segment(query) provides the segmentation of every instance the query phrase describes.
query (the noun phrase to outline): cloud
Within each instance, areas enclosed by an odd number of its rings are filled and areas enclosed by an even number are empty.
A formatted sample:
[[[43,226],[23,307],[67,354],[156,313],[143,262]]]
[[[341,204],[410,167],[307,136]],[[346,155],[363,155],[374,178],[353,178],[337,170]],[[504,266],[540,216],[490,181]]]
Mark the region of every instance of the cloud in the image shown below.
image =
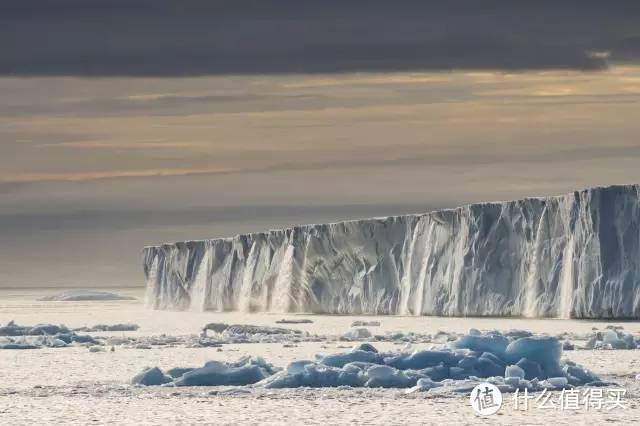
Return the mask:
[[[210,175],[234,172],[234,169],[214,168],[190,168],[178,169],[168,168],[164,169],[115,170],[105,171],[101,171],[45,173],[24,173],[0,175],[0,185],[9,184],[19,184],[45,182],[82,182],[107,179],[126,178],[164,177],[173,176]]]
[[[199,150],[206,149],[211,144],[203,142],[173,142],[151,141],[108,142],[96,141],[79,141],[77,142],[66,142],[41,144],[40,147],[47,148],[60,148],[71,149],[94,150],[183,150],[187,149],[192,150]]]
[[[323,73],[350,71],[390,71],[480,69],[518,70],[533,69],[565,69],[596,70],[605,67],[608,59],[637,60],[640,56],[640,3],[634,0],[618,1],[614,7],[602,1],[548,1],[526,2],[461,0],[446,2],[432,0],[382,1],[341,1],[267,0],[258,2],[246,0],[220,1],[119,0],[105,1],[60,0],[55,2],[29,0],[9,1],[0,4],[0,40],[13,40],[4,44],[0,62],[0,74],[11,75],[154,76],[180,76],[226,74]],[[610,51],[610,58],[592,53]]]

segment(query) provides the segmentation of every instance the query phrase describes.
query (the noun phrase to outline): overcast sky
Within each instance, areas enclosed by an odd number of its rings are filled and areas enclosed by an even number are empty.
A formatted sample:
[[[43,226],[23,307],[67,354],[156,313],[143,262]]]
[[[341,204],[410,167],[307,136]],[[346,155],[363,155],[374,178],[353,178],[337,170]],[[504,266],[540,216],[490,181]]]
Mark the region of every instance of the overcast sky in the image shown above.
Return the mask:
[[[180,2],[152,1],[20,1],[0,3],[0,287],[53,286],[143,286],[140,248],[165,241],[216,237],[295,224],[424,211],[478,201],[556,194],[594,185],[637,183],[640,154],[640,2],[534,2],[462,1],[370,2],[240,1]]]

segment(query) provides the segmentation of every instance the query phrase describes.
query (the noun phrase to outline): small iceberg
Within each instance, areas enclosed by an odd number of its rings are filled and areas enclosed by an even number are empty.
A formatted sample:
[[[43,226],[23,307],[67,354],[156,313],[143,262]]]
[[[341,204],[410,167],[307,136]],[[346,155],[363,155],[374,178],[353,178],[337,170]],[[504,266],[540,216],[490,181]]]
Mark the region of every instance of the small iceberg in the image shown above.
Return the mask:
[[[137,300],[133,297],[125,296],[114,293],[92,290],[83,290],[76,289],[72,290],[67,290],[55,295],[43,297],[38,299],[40,301],[106,301],[129,300]]]

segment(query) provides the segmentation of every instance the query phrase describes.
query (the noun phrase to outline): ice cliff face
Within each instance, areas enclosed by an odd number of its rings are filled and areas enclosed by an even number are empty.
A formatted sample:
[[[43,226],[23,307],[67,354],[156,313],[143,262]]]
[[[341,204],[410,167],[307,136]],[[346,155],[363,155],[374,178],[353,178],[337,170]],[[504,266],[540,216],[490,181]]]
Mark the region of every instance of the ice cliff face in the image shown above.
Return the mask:
[[[579,318],[640,318],[640,185],[590,189],[556,197],[527,199],[500,203],[477,204],[423,214],[350,221],[331,224],[297,226],[292,228],[237,236],[233,238],[183,242],[144,248],[144,268],[147,279],[147,304],[156,309],[230,310],[292,312],[438,315],[480,315]]]

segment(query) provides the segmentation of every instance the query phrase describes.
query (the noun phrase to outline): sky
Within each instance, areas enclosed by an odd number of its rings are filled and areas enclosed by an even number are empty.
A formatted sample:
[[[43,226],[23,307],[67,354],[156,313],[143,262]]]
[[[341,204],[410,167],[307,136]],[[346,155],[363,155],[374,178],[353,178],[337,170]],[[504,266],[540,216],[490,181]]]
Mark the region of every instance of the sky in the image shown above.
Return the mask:
[[[220,237],[299,224],[428,211],[476,202],[558,194],[596,185],[639,182],[640,138],[640,2],[374,1],[152,1],[9,0],[0,4],[0,287],[111,287],[144,285],[140,249],[162,242]]]

